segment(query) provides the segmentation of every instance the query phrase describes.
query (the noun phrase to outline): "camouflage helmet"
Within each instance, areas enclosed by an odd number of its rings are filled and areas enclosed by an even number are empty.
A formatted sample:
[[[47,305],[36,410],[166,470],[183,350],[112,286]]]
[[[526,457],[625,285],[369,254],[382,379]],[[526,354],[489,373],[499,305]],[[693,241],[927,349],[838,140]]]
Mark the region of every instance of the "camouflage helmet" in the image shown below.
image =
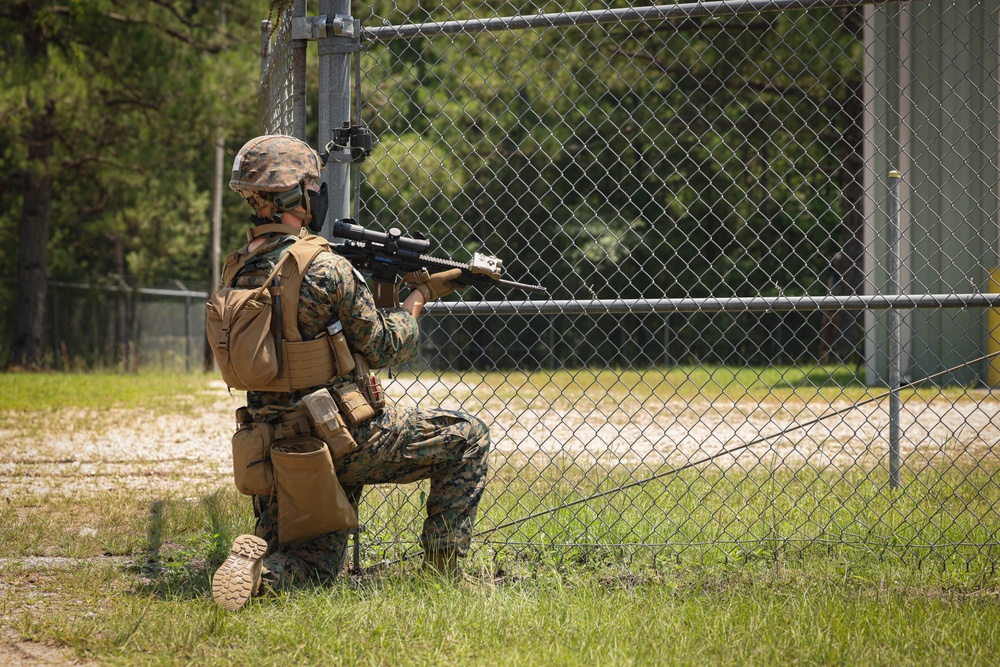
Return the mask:
[[[242,147],[235,157],[229,187],[233,190],[244,195],[251,193],[266,193],[285,192],[307,179],[318,181],[322,167],[318,154],[307,144],[301,140],[291,136],[281,135],[264,135],[251,140]]]

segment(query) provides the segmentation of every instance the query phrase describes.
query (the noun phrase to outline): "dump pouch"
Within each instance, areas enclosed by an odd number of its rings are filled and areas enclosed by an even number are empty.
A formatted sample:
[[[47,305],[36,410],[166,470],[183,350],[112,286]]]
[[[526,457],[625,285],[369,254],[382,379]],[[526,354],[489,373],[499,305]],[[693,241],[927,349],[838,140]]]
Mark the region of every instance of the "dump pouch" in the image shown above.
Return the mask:
[[[274,490],[274,478],[271,463],[269,459],[270,451],[273,441],[273,430],[271,425],[263,422],[243,422],[232,438],[232,448],[235,485],[240,492],[247,495],[271,495]]]
[[[350,504],[337,478],[329,449],[325,443],[314,438],[282,439],[271,446],[271,459],[273,467],[278,506],[278,539],[280,546],[288,545],[326,533],[359,526],[355,509]]]
[[[320,437],[328,446],[334,459],[338,458],[354,450],[358,445],[348,429],[329,390],[323,388],[302,397],[302,401],[309,413]]]

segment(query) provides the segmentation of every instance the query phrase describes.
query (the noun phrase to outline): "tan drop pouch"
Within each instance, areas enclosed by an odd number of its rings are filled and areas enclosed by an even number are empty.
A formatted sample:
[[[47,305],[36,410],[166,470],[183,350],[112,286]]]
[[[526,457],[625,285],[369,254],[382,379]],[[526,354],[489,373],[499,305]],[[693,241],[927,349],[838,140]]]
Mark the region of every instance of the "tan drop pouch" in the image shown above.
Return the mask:
[[[274,478],[268,454],[273,441],[273,429],[270,424],[258,422],[248,422],[241,425],[232,438],[232,447],[235,485],[241,493],[249,495],[270,495],[274,489]]]
[[[323,441],[313,438],[295,438],[276,441],[271,448],[271,460],[274,474],[279,514],[278,519],[279,543],[284,546],[326,533],[358,526],[357,514],[349,503],[336,475],[329,449]]]

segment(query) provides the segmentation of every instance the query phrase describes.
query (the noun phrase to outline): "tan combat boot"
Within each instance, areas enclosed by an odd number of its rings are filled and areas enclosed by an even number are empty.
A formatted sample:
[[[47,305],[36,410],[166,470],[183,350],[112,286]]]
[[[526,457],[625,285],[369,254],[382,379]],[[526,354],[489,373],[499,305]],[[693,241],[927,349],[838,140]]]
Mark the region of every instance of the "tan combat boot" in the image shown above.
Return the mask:
[[[443,551],[425,551],[424,556],[424,571],[438,575],[450,580],[458,581],[461,577],[461,572],[458,561],[457,553],[452,550],[447,550]]]
[[[434,576],[440,577],[447,581],[452,583],[463,589],[471,591],[487,591],[494,588],[493,582],[488,579],[484,580],[474,577],[467,573],[463,572],[459,564],[459,559],[455,551],[432,551],[424,553],[424,571]]]
[[[212,595],[217,604],[227,611],[236,611],[243,607],[260,588],[263,557],[267,549],[266,541],[254,535],[245,534],[237,537],[231,549],[230,555],[214,575],[212,581]]]

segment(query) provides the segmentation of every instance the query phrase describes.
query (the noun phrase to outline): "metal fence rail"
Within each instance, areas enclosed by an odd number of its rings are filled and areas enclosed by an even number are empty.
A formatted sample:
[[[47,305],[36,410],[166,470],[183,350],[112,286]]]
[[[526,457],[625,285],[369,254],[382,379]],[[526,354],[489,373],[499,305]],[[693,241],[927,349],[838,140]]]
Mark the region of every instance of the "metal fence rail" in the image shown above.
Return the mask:
[[[679,3],[668,5],[543,13],[528,15],[480,18],[401,25],[391,25],[365,28],[365,37],[374,40],[384,40],[398,38],[427,37],[449,34],[471,34],[481,32],[495,32],[536,28],[574,27],[590,25],[660,21],[709,17],[713,18],[766,11],[854,7],[860,4],[855,0],[719,0],[706,2]],[[868,4],[896,3],[909,0],[871,0]]]
[[[427,305],[424,312],[441,315],[506,314],[546,315],[565,314],[637,314],[687,312],[720,313],[845,310],[930,309],[961,308],[1000,308],[1000,294],[910,294],[839,297],[835,296],[692,298],[660,299],[574,300],[477,301],[435,302]]]
[[[436,405],[470,410],[492,425],[492,477],[479,520],[480,548],[502,560],[557,556],[581,562],[628,557],[727,559],[777,555],[788,548],[835,547],[992,567],[1000,557],[1000,395],[1000,250],[998,172],[1000,18],[992,3],[976,0],[887,3],[831,0],[731,0],[654,6],[448,4],[433,12],[398,1],[367,6],[356,35],[321,36],[320,114],[340,83],[323,78],[323,58],[356,58],[355,118],[321,118],[321,129],[363,121],[380,139],[362,170],[356,216],[365,224],[427,234],[442,253],[461,259],[482,247],[503,258],[510,277],[547,285],[550,300],[469,289],[453,300],[429,305],[421,325],[421,355],[386,386],[399,406]],[[361,560],[371,562],[412,552],[419,532],[425,486],[377,487],[365,495]],[[349,5],[323,0],[320,14],[350,14]],[[266,100],[284,99],[264,85]]]

